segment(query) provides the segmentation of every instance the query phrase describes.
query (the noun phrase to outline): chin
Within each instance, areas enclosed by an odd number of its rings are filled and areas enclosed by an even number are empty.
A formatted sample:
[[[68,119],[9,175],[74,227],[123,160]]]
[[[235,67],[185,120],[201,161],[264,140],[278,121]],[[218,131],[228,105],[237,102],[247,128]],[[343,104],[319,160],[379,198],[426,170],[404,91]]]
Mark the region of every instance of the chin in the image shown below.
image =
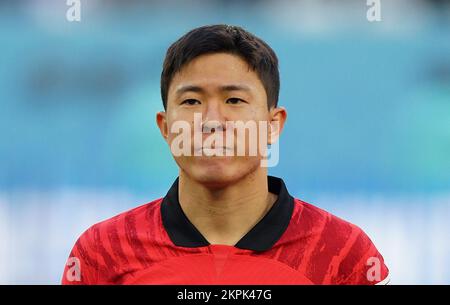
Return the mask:
[[[206,186],[216,188],[224,187],[240,179],[241,174],[243,173],[238,170],[234,170],[229,167],[209,165],[208,166],[204,166],[192,170],[190,176],[197,181]]]
[[[237,182],[253,172],[258,168],[260,164],[259,161],[255,162],[248,161],[246,162],[229,162],[222,160],[199,160],[196,162],[190,162],[186,164],[188,166],[180,166],[186,174],[194,180],[206,186],[213,188],[222,188]]]

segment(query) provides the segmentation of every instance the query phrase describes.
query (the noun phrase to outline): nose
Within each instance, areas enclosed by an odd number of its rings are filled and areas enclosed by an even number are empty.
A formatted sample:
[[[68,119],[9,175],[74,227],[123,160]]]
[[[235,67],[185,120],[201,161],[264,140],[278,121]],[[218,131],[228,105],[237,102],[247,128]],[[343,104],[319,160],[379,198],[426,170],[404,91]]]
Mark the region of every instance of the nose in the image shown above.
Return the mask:
[[[213,102],[208,103],[208,104],[204,114],[204,118],[202,124],[202,130],[203,132],[210,133],[218,131],[224,131],[225,121],[226,121],[224,117],[219,103]]]
[[[212,120],[213,121],[209,120],[202,124],[202,131],[205,133],[211,133],[220,131],[224,131],[223,125],[221,122]]]

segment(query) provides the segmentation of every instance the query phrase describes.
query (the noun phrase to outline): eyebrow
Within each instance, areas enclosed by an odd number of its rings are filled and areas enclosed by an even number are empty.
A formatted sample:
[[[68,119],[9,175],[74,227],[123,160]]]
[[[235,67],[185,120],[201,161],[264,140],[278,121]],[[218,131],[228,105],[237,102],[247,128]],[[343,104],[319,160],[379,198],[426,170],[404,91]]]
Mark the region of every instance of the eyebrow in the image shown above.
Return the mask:
[[[179,96],[184,93],[189,92],[195,92],[202,93],[206,91],[202,88],[202,87],[194,85],[187,85],[179,87],[176,91],[176,95]],[[232,85],[228,85],[220,86],[218,90],[228,92],[231,91],[249,91],[251,90],[249,86],[245,85],[241,85],[231,84]]]

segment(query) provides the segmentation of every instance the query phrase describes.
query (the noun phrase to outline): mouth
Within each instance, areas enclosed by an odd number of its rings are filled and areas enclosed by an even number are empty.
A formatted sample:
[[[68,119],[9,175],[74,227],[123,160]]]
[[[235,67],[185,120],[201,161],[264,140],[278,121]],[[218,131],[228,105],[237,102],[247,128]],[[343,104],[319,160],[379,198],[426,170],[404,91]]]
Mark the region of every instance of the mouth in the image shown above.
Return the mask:
[[[232,148],[223,146],[224,147],[217,147],[213,148],[209,147],[202,147],[195,150],[195,152],[200,152],[205,155],[217,155],[218,153],[222,153],[224,156],[227,151],[229,152],[229,151],[233,152],[233,150]]]

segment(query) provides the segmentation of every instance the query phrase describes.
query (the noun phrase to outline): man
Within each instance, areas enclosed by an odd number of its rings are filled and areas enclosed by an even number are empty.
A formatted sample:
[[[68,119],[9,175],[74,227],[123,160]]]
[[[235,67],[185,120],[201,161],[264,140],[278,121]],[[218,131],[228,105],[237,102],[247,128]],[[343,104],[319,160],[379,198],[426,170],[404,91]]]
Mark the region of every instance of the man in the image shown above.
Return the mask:
[[[279,83],[278,60],[273,50],[263,41],[238,26],[214,25],[197,28],[184,35],[168,49],[161,77],[161,94],[165,111],[157,113],[157,124],[179,167],[179,175],[165,197],[136,208],[93,226],[80,237],[70,255],[62,280],[64,284],[318,284],[374,284],[387,282],[388,270],[376,248],[361,229],[301,200],[291,197],[282,179],[269,176],[263,161],[269,157],[266,148],[275,143],[283,128],[287,115],[286,109],[278,106]],[[239,133],[239,122],[249,128]]]

